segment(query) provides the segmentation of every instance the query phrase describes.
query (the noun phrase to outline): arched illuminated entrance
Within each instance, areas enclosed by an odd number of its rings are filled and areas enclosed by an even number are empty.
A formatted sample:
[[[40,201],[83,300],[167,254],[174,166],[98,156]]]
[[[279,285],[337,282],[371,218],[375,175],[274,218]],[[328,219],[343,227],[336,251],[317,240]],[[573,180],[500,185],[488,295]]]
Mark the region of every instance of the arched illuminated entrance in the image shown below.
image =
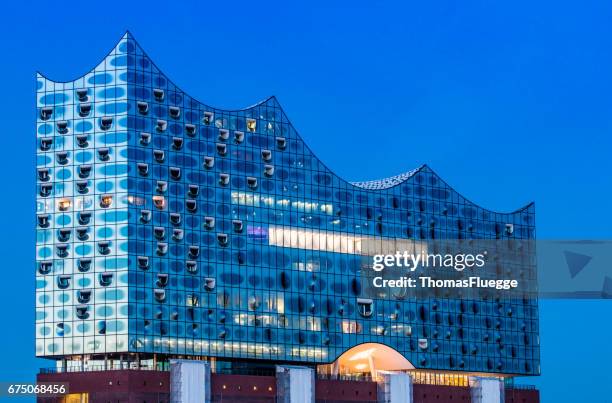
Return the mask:
[[[364,343],[350,349],[345,352],[335,361],[331,364],[325,366],[324,371],[334,375],[369,375],[376,379],[376,371],[391,371],[410,370],[415,368],[404,356],[394,349],[385,345],[377,343]]]

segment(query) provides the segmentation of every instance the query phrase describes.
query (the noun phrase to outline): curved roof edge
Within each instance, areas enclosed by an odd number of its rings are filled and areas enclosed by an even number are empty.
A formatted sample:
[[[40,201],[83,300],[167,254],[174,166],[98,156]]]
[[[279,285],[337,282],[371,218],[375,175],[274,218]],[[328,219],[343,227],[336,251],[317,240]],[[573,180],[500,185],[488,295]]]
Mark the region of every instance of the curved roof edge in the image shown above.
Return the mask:
[[[457,191],[445,181],[426,164],[423,164],[416,168],[400,174],[376,180],[362,181],[347,181],[335,173],[320,159],[316,155],[307,144],[299,133],[294,129],[297,135],[304,145],[321,164],[331,173],[339,179],[357,188],[370,191],[377,191],[390,189],[399,185],[415,177],[419,172],[428,171],[434,175],[442,182],[466,201],[473,205],[490,212],[500,214],[512,214],[521,212],[532,207],[536,204],[533,201],[518,209],[508,212],[500,212],[487,209],[470,200]],[[101,60],[85,73],[71,80],[61,81],[54,80],[48,77],[39,71],[36,72],[36,76],[55,83],[66,83],[73,82],[95,71],[97,67],[103,64],[108,57],[112,56],[116,52],[120,54],[126,54],[130,53],[130,49],[122,50],[121,44],[128,40],[132,40],[157,70],[170,82],[178,89],[182,88],[177,85],[158,67],[150,56],[145,52],[128,29],[119,40],[105,55]],[[216,108],[198,100],[194,96],[188,95],[203,106],[208,108],[226,112],[231,112],[246,111],[267,103],[271,101],[275,103],[281,110],[289,122],[287,115],[275,95],[269,96],[247,107],[235,109],[230,109]],[[186,91],[180,90],[186,94]]]

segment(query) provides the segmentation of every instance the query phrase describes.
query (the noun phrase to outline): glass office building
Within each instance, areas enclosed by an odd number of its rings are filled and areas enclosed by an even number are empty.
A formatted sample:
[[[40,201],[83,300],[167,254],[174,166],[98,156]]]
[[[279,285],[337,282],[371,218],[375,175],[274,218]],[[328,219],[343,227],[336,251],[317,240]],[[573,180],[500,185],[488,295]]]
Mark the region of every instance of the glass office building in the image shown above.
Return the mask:
[[[73,81],[59,82],[37,75],[36,355],[82,364],[130,357],[161,362],[173,357],[198,357],[225,362],[288,362],[309,365],[331,363],[349,349],[367,342],[391,347],[419,369],[534,375],[539,373],[538,307],[536,299],[474,300],[436,298],[420,299],[397,295],[365,296],[363,275],[368,256],[393,250],[409,241],[440,239],[534,239],[534,204],[510,213],[496,213],[480,207],[462,197],[426,166],[384,180],[349,183],[331,172],[305,144],[274,97],[243,110],[222,110],[202,104],[177,87],[161,72],[128,33],[91,72]]]

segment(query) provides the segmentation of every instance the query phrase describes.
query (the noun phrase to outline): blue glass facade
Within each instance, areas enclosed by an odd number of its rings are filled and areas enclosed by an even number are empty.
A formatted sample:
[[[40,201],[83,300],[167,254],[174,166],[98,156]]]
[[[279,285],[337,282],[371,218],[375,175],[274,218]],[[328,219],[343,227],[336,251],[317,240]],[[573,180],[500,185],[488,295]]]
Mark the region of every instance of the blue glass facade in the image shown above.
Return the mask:
[[[482,300],[386,298],[364,299],[361,272],[367,254],[408,239],[534,239],[534,204],[512,213],[497,213],[482,208],[463,198],[426,166],[380,181],[349,183],[332,173],[307,147],[274,97],[246,109],[231,111],[208,107],[179,89],[158,69],[128,33],[94,71],[70,83],[60,83],[38,76],[36,324],[37,356],[61,358],[65,356],[126,353],[217,357],[228,360],[254,359],[328,364],[352,346],[367,342],[383,343],[399,351],[418,368],[521,374],[539,374],[538,302],[532,299]]]

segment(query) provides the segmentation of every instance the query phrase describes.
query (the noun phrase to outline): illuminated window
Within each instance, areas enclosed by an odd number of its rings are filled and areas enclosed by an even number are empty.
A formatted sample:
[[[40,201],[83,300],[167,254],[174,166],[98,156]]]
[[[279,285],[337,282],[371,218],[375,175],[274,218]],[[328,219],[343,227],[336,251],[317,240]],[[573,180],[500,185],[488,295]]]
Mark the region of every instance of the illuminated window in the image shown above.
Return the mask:
[[[199,306],[199,298],[197,295],[193,294],[188,294],[187,297],[186,301],[186,305],[191,307],[195,307]]]
[[[256,130],[256,120],[254,119],[247,119],[247,127],[248,131],[253,132],[257,131]]]
[[[153,203],[156,208],[160,210],[161,210],[165,209],[166,203],[165,197],[164,196],[156,195],[154,196],[153,197]]]
[[[362,327],[360,323],[356,321],[350,320],[343,320],[341,323],[342,332],[350,334],[355,333],[361,333],[362,331]]]
[[[70,199],[64,198],[65,199],[60,199],[58,203],[58,210],[63,212],[64,211],[68,211],[70,208],[72,203]]]
[[[113,200],[113,196],[109,194],[102,194],[100,200],[100,206],[103,208],[109,208],[112,204]]]

